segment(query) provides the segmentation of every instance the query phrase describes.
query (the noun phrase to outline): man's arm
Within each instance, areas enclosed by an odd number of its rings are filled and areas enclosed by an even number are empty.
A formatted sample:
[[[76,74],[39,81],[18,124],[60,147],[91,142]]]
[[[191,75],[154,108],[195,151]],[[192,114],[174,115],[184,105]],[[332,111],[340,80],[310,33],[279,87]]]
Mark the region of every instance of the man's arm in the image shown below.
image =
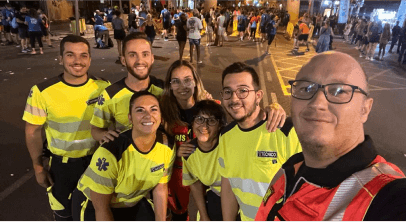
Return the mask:
[[[237,217],[238,213],[239,207],[237,200],[233,192],[229,181],[228,178],[221,177],[221,205],[223,217],[224,222],[225,221],[235,221]]]
[[[158,221],[164,221],[166,220],[167,206],[168,188],[167,183],[159,183],[153,190],[153,198],[154,204],[155,220]]]
[[[205,202],[205,196],[204,198],[205,192],[204,186],[200,181],[196,181],[194,184],[190,185],[190,188],[194,199],[198,210],[200,213],[200,220],[203,221],[210,221],[209,215],[208,215]]]
[[[98,141],[100,144],[104,142],[114,141],[115,140],[113,139],[118,137],[120,132],[117,130],[110,130],[107,128],[101,128],[91,125],[91,134],[94,140]]]
[[[114,219],[110,206],[110,203],[113,196],[113,194],[101,194],[90,190],[90,198],[94,207],[95,211],[96,221],[113,221]]]
[[[25,130],[25,134],[27,147],[31,157],[36,178],[39,185],[46,188],[50,186],[54,184],[49,173],[48,170],[43,167],[42,158],[43,146],[42,137],[41,132],[42,134],[42,125],[34,125],[26,122]]]

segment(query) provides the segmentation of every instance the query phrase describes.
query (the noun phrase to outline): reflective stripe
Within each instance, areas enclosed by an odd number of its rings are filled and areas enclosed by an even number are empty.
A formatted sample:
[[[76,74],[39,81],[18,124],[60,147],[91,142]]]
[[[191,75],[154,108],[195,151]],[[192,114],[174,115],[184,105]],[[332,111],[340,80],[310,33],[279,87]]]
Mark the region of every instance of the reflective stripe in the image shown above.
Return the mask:
[[[31,105],[27,103],[25,109],[25,111],[33,115],[42,117],[46,117],[47,115],[45,111],[44,110],[37,107],[31,106]]]
[[[252,220],[254,220],[259,208],[260,207],[257,207],[243,203],[239,197],[237,196],[235,196],[239,204],[240,208],[242,211],[243,215],[251,219]],[[244,219],[245,218],[241,218],[243,222]]]
[[[220,192],[215,189],[215,187],[221,187],[221,181],[217,181],[210,186],[210,190],[214,192],[216,195],[220,196]]]
[[[269,185],[269,183],[257,182],[251,179],[232,178],[228,178],[230,182],[232,188],[236,188],[241,190],[241,191],[245,193],[249,193],[257,195],[261,197],[262,198],[265,194]]]
[[[144,190],[139,190],[133,192],[133,193],[126,195],[128,194],[121,193],[117,193],[116,199],[123,198],[129,200],[130,200],[138,196],[140,196],[144,194],[149,192],[149,191],[154,188],[150,188],[152,189]],[[134,203],[132,202],[119,201],[122,202],[127,206],[131,206],[130,207],[135,205],[138,201]]]
[[[48,119],[47,123],[49,127],[62,133],[72,133],[80,131],[87,131],[91,129],[89,120],[85,120],[76,122],[64,123],[60,123],[49,120]]]
[[[103,111],[96,107],[95,109],[94,107],[94,115],[104,120],[108,120],[112,119],[112,117],[110,113],[106,112]]]
[[[93,148],[97,146],[97,141],[96,141],[92,138],[83,139],[83,140],[66,141],[58,139],[52,138],[51,142],[51,146],[56,148],[61,149],[65,151],[69,151],[80,150],[89,149]]]
[[[346,209],[348,208],[348,206],[353,199],[364,186],[366,184],[377,176],[381,174],[389,174],[397,176],[403,176],[384,163],[378,163],[370,167],[354,174],[342,182],[336,192],[322,220],[342,220]]]
[[[85,221],[85,212],[88,205],[89,199],[88,197],[82,204],[82,206],[80,214],[80,219],[81,221]]]
[[[221,157],[220,156],[218,160],[220,165],[222,168],[225,168],[224,159]]]
[[[182,179],[185,180],[196,180],[193,178],[192,177],[190,174],[187,174],[183,173],[182,175]]]
[[[103,186],[108,187],[115,187],[117,183],[117,180],[115,179],[106,178],[97,174],[98,173],[94,172],[92,168],[88,167],[85,173],[86,176],[90,177],[93,181],[94,182]]]
[[[118,122],[116,122],[115,125],[115,129],[120,131],[121,132],[125,131],[131,128],[131,126],[128,127]]]

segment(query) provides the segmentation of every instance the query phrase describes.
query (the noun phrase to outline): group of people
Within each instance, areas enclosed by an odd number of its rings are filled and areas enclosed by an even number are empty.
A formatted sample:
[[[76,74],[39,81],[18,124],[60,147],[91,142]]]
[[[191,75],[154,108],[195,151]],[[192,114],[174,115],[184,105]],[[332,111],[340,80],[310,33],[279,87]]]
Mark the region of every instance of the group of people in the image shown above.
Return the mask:
[[[39,53],[43,55],[43,47],[42,38],[44,37],[47,43],[48,47],[52,47],[49,30],[49,21],[47,17],[41,10],[37,10],[34,8],[29,9],[25,6],[21,5],[19,9],[12,8],[10,4],[6,2],[5,8],[1,11],[0,24],[0,41],[2,41],[2,33],[7,41],[0,44],[4,46],[9,45],[15,45],[21,48],[21,52],[24,53],[37,54],[36,49],[36,41],[39,46]],[[28,43],[30,43],[30,48],[28,47]]]
[[[403,173],[376,153],[371,138],[363,134],[363,124],[367,121],[373,102],[368,90],[368,79],[358,62],[348,55],[341,53],[320,54],[311,59],[300,71],[295,80],[289,81],[292,89],[292,118],[287,118],[283,109],[277,102],[262,108],[261,103],[264,93],[261,89],[260,79],[254,68],[240,62],[232,63],[222,73],[221,101],[215,100],[205,89],[199,74],[193,64],[184,60],[178,60],[171,64],[163,81],[150,75],[154,61],[151,39],[143,32],[133,32],[123,39],[121,61],[129,71],[126,77],[112,84],[107,80],[90,75],[88,71],[91,64],[90,43],[82,37],[70,35],[62,39],[60,46],[60,57],[63,73],[33,86],[30,91],[24,113],[26,144],[32,160],[37,182],[47,190],[51,208],[57,220],[188,220],[189,193],[193,195],[201,220],[312,220],[333,219],[356,220],[368,219],[381,220],[406,220],[406,197],[403,191],[406,184]],[[49,167],[43,164],[43,148],[50,152]],[[43,129],[46,136],[45,147],[42,139]],[[233,121],[227,124],[227,112]]]
[[[397,43],[398,63],[406,63],[405,53],[406,47],[406,19],[403,23],[402,27],[399,25],[401,21],[396,21],[392,28],[389,23],[382,24],[382,23],[377,16],[370,19],[368,18],[351,18],[346,25],[344,33],[345,38],[348,43],[356,45],[356,49],[360,51],[360,57],[365,57],[365,59],[373,61],[375,59],[379,61],[382,61],[385,55],[387,44],[391,41],[390,47],[388,52],[391,53],[396,43]],[[375,50],[379,44],[379,49],[378,56],[375,58]]]

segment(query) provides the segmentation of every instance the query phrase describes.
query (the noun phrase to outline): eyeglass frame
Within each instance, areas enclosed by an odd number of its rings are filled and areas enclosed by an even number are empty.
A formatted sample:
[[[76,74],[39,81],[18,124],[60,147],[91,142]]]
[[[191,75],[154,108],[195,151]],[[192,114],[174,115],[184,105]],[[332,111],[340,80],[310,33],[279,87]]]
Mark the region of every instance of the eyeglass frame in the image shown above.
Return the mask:
[[[215,126],[220,123],[220,120],[216,118],[212,118],[216,120],[216,124],[212,125],[209,124],[209,120],[213,117],[206,118],[200,115],[196,115],[198,116],[194,116],[193,121],[195,123],[199,125],[202,125],[207,124],[209,126]],[[204,122],[203,120],[203,123],[197,123],[196,120],[198,117],[203,118]]]
[[[235,93],[237,97],[237,98],[241,99],[245,99],[246,98],[249,96],[250,91],[254,91],[256,92],[259,90],[251,90],[247,87],[239,87],[241,88],[237,88],[237,90],[234,90],[234,91],[230,89],[231,93],[232,92],[229,98],[225,99],[223,94],[224,88],[221,93],[220,91],[220,93],[221,97],[225,100],[227,100],[231,99],[232,95]],[[240,89],[247,89],[248,92],[246,97],[243,98],[239,97],[239,95],[235,92]]]
[[[345,104],[351,102],[352,99],[354,94],[357,91],[354,91],[358,89],[360,93],[361,93],[368,97],[368,93],[361,88],[360,87],[349,84],[341,83],[332,83],[323,85],[311,81],[305,80],[289,80],[288,83],[290,84],[292,92],[293,90],[293,84],[296,82],[308,82],[316,84],[318,87],[314,94],[309,98],[307,99],[298,98],[293,95],[293,93],[291,93],[292,97],[293,97],[300,100],[311,100],[317,93],[321,88],[323,89],[326,100],[331,103],[336,104]],[[328,85],[346,85],[351,87],[352,89],[352,93],[350,98],[348,102],[332,102],[328,99],[326,90],[325,89],[326,86],[330,86]]]
[[[180,86],[181,85],[183,85],[185,87],[189,87],[194,85],[195,83],[195,79],[193,78],[185,78],[182,80],[178,78],[174,78],[168,83],[170,83],[172,87],[176,87],[176,88]],[[180,81],[181,82],[177,84],[180,84],[177,86],[172,85],[175,84],[171,81],[175,80],[175,79]],[[191,80],[191,84],[189,85],[190,84],[185,84],[184,80],[186,79],[190,79]]]

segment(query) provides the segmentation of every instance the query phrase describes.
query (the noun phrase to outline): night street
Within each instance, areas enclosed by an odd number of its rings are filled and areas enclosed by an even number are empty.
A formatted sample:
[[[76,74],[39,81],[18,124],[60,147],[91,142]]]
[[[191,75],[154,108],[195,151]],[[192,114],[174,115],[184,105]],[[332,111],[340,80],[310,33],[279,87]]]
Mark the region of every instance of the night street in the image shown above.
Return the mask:
[[[54,48],[49,48],[45,45],[43,55],[32,55],[20,53],[21,49],[14,46],[0,46],[0,144],[2,148],[2,154],[0,158],[0,220],[53,220],[45,189],[39,186],[36,182],[32,167],[32,163],[25,143],[24,132],[25,123],[22,119],[27,97],[32,86],[63,72],[63,68],[58,62],[59,48],[58,35],[53,42]],[[242,61],[254,67],[260,76],[261,87],[265,93],[263,101],[264,106],[274,102],[280,103],[290,116],[290,87],[286,81],[294,78],[302,65],[312,58],[316,53],[313,48],[303,56],[294,56],[290,53],[293,43],[285,39],[282,35],[278,33],[276,43],[271,45],[271,56],[265,56],[266,43],[259,43],[246,40],[242,42],[238,41],[236,37],[230,37],[223,47],[206,46],[206,37],[202,38],[201,48],[203,64],[195,64],[207,91],[211,93],[215,99],[221,100],[220,96],[222,71],[233,62]],[[374,141],[379,153],[387,160],[397,165],[406,173],[406,120],[405,116],[406,106],[406,70],[397,64],[397,54],[386,54],[383,61],[368,61],[363,58],[359,58],[359,52],[339,38],[335,38],[334,43],[335,50],[349,54],[359,61],[369,78],[371,96],[374,100],[373,108],[365,127],[366,134],[370,135]],[[125,67],[115,63],[118,53],[116,47],[108,49],[91,48],[91,54],[92,60],[89,74],[105,78],[113,82],[119,80],[127,75]],[[153,51],[155,59],[151,74],[161,79],[165,78],[168,67],[178,58],[178,43],[174,38],[166,42],[161,38],[153,43]],[[184,59],[189,60],[189,44],[187,44],[184,54]],[[89,38],[90,45],[95,48],[94,39]],[[303,52],[305,47],[300,47]],[[191,215],[191,219],[196,218]]]

